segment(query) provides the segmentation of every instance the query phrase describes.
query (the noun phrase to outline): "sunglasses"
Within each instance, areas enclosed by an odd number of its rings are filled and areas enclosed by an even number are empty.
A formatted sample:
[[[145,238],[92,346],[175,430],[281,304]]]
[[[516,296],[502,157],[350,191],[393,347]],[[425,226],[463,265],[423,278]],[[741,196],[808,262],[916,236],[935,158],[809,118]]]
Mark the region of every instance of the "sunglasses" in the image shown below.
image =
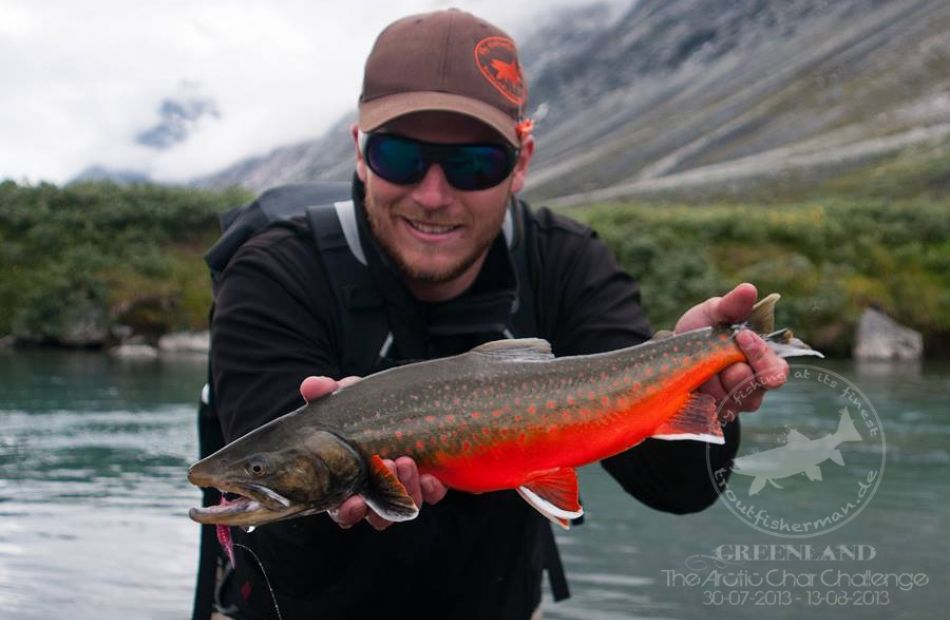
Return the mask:
[[[464,191],[482,190],[497,186],[512,173],[519,151],[505,144],[489,143],[457,144],[441,144],[424,142],[393,134],[378,133],[360,134],[361,151],[369,168],[378,176],[389,182],[399,185],[411,185],[421,181],[432,164],[438,164],[452,187]]]

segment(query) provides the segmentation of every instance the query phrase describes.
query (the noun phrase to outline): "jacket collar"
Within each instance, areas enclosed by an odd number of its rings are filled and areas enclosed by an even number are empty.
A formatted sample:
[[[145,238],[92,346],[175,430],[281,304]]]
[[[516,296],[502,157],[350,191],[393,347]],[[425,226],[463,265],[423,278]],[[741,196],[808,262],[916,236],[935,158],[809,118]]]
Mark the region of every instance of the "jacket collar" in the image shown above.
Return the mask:
[[[365,212],[365,187],[354,174],[352,193],[360,238],[373,279],[386,301],[396,346],[400,351],[400,357],[426,358],[433,356],[431,339],[483,335],[482,340],[510,337],[509,325],[513,313],[517,307],[518,289],[516,272],[509,247],[509,241],[519,232],[508,217],[510,236],[501,231],[492,244],[482,268],[471,287],[457,297],[443,302],[429,303],[420,301],[411,294],[398,268],[381,248],[372,234]],[[428,343],[425,347],[416,341],[421,334],[425,334]]]

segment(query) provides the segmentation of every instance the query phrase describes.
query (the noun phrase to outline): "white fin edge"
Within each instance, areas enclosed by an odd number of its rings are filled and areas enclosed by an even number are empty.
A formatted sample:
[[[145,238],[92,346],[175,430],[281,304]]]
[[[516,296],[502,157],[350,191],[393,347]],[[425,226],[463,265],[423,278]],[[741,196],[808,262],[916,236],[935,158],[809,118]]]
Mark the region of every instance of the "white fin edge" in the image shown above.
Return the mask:
[[[401,522],[413,520],[418,516],[419,510],[417,506],[413,511],[402,512],[390,510],[386,505],[373,500],[365,495],[361,494],[368,507],[377,513],[381,517],[389,521],[396,522]]]
[[[584,513],[582,509],[578,511],[569,511],[559,508],[541,497],[526,487],[522,486],[517,489],[517,491],[521,497],[544,516],[554,523],[565,529],[569,529],[569,524],[570,520],[581,517]],[[568,525],[563,524],[566,519]]]
[[[652,438],[670,441],[685,440],[693,440],[720,445],[724,445],[725,441],[723,437],[710,434],[700,434],[686,433],[684,434],[671,434],[653,435]]]

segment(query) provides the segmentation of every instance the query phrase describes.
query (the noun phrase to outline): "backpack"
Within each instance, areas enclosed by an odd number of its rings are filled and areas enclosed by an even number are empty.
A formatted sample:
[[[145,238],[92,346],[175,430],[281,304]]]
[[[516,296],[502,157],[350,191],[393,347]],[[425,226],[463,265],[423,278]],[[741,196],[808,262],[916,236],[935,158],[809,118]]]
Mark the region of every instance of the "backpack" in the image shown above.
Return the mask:
[[[360,241],[350,183],[324,183],[287,185],[268,190],[251,202],[220,215],[221,236],[204,256],[211,273],[213,295],[230,260],[242,245],[254,235],[274,223],[302,216],[307,217],[315,245],[327,269],[342,321],[343,340],[354,345],[344,351],[343,367],[366,369],[367,375],[384,362],[393,343],[393,334],[388,328],[384,299],[371,278]],[[535,334],[536,329],[534,269],[530,265],[533,256],[527,227],[523,226],[524,203],[513,199],[503,226],[519,284],[518,298],[512,311],[512,324],[518,334]],[[216,597],[215,584],[220,551],[214,526],[202,526],[198,574],[192,620],[205,620],[210,617]],[[214,406],[211,358],[209,354],[207,383],[202,390],[198,414],[199,455],[202,459],[223,447],[225,443]],[[555,600],[561,600],[569,596],[566,580],[552,533],[545,542],[546,566]],[[215,489],[202,489],[204,507],[220,503],[220,493]],[[505,336],[514,337],[506,328]],[[213,302],[208,323],[214,312]]]

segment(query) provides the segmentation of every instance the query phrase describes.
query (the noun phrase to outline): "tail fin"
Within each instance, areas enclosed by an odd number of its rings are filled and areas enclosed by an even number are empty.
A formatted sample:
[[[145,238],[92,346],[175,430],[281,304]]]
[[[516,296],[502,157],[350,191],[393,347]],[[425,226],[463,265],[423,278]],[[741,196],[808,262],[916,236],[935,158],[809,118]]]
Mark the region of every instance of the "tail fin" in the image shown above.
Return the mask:
[[[774,332],[774,307],[781,297],[778,293],[771,293],[755,304],[745,326],[763,335],[763,338],[774,352],[781,357],[811,356],[824,357],[820,352],[816,351],[799,339],[795,337],[790,329],[781,329]]]

